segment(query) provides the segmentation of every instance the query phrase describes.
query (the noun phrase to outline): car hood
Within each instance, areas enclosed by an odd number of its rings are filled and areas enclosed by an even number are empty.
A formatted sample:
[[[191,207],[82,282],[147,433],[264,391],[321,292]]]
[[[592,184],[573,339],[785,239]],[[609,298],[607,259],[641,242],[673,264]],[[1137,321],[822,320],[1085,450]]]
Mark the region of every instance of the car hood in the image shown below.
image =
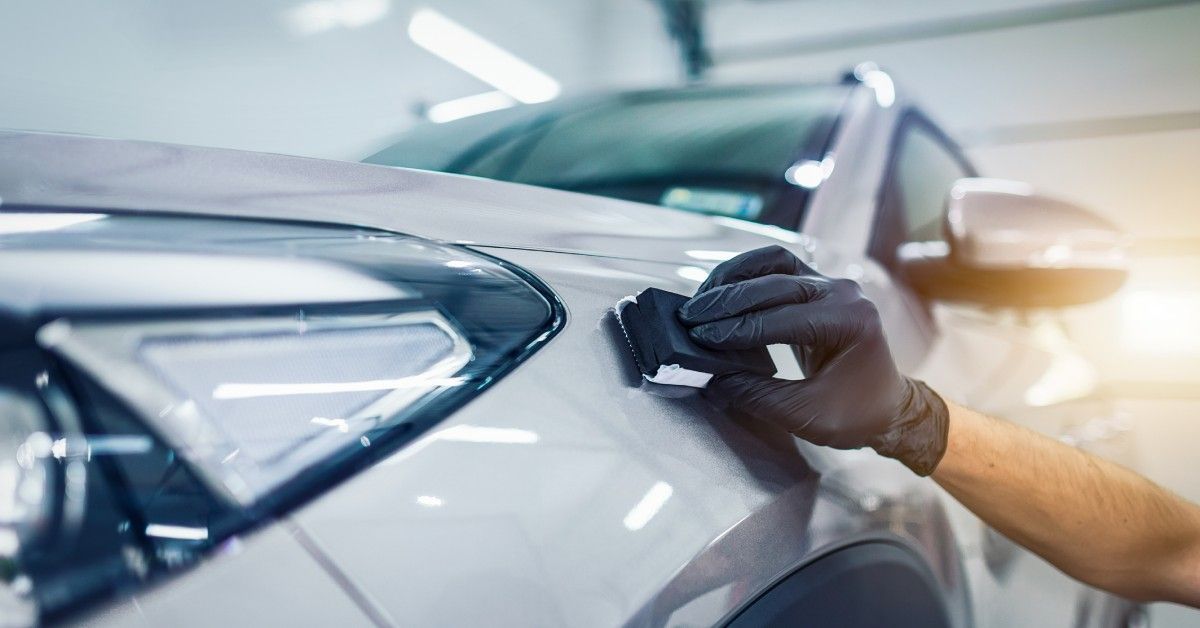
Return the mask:
[[[734,219],[701,216],[637,203],[464,176],[354,163],[232,150],[56,134],[0,131],[0,202],[4,204],[115,210],[177,212],[332,222],[381,228],[450,242],[494,247],[552,251],[676,263],[710,262],[738,252],[774,243],[798,243],[802,237],[787,230]]]

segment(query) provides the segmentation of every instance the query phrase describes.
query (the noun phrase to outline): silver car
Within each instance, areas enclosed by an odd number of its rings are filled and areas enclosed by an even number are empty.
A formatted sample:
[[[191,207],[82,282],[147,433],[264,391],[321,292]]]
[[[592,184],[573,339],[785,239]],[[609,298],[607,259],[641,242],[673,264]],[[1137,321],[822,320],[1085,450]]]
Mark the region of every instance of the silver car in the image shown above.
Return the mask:
[[[1118,264],[1093,264],[1112,236],[1088,215],[1001,182],[982,180],[952,143],[876,74],[839,84],[633,93],[513,110],[414,131],[364,164],[54,134],[0,134],[0,625],[63,621],[93,625],[859,625],[1095,625],[1127,619],[1131,607],[1076,584],[988,529],[929,483],[867,450],[841,451],[810,445],[775,427],[727,417],[691,391],[644,382],[611,313],[616,302],[651,285],[688,295],[717,263],[752,248],[781,245],[829,274],[854,278],[878,305],[900,365],[964,402],[1011,418],[1088,392],[1060,370],[1082,360],[1036,311],[1020,316],[942,301],[1047,306],[1045,290],[1004,284],[1004,272],[1050,284],[1105,285],[1073,295],[1073,303],[1104,296]],[[1025,229],[1026,209],[1061,218],[1055,231]],[[784,348],[773,348],[784,376],[799,377]],[[976,279],[987,271],[999,282],[980,292]],[[944,235],[947,195],[957,226]],[[397,165],[463,172],[465,176],[401,168]]]

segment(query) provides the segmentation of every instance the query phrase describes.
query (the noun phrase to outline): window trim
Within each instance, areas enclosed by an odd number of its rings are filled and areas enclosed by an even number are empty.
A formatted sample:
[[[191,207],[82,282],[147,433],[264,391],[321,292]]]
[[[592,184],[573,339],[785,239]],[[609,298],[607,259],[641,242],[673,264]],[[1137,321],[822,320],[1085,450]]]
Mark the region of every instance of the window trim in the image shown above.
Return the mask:
[[[882,230],[885,226],[884,221],[893,217],[896,207],[887,203],[889,194],[893,189],[902,143],[907,133],[916,127],[926,131],[961,166],[968,177],[979,177],[978,170],[966,156],[961,147],[923,112],[917,108],[913,107],[903,112],[899,118],[889,140],[887,164],[876,195],[874,216],[871,226],[871,234],[868,240],[867,255],[887,267],[890,274],[899,279],[885,261],[888,257],[882,248],[883,244]]]

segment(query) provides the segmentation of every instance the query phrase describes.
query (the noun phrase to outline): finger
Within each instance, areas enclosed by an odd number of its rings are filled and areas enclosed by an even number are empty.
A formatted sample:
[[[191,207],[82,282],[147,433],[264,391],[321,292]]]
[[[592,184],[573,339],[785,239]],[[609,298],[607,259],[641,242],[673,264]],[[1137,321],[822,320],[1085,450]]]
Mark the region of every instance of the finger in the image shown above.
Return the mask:
[[[745,252],[718,265],[698,289],[698,293],[719,286],[757,277],[774,274],[801,274],[810,275],[816,273],[791,252],[780,246],[774,245]]]
[[[816,301],[829,293],[832,287],[831,281],[825,277],[773,274],[715,287],[698,294],[680,307],[678,313],[681,321],[689,325],[695,325],[781,305]]]
[[[689,335],[697,343],[708,348],[726,350],[760,348],[772,344],[786,344],[819,347],[837,347],[843,344],[848,334],[843,327],[847,318],[844,307],[818,302],[778,306],[698,325],[690,329]]]
[[[790,430],[793,426],[792,415],[799,408],[806,407],[805,399],[809,385],[805,380],[786,380],[750,373],[735,373],[715,377],[704,390],[705,397],[728,409],[773,421]]]
[[[809,346],[798,347],[797,358],[802,372],[806,378],[812,378],[824,369],[826,365],[836,354],[834,350],[828,347]]]

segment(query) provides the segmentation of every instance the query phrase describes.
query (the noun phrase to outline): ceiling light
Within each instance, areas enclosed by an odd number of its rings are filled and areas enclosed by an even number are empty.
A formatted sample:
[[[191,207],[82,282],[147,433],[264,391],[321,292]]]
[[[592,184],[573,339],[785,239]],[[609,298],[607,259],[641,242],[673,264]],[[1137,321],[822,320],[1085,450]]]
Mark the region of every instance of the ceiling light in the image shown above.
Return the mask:
[[[558,96],[561,90],[557,81],[509,52],[435,11],[427,8],[417,10],[410,21],[408,33],[413,42],[439,57],[523,103],[536,103],[548,101]]]
[[[315,0],[298,5],[287,12],[286,19],[294,31],[302,35],[310,35],[330,30],[338,27],[355,28],[380,20],[390,10],[390,0]]]

